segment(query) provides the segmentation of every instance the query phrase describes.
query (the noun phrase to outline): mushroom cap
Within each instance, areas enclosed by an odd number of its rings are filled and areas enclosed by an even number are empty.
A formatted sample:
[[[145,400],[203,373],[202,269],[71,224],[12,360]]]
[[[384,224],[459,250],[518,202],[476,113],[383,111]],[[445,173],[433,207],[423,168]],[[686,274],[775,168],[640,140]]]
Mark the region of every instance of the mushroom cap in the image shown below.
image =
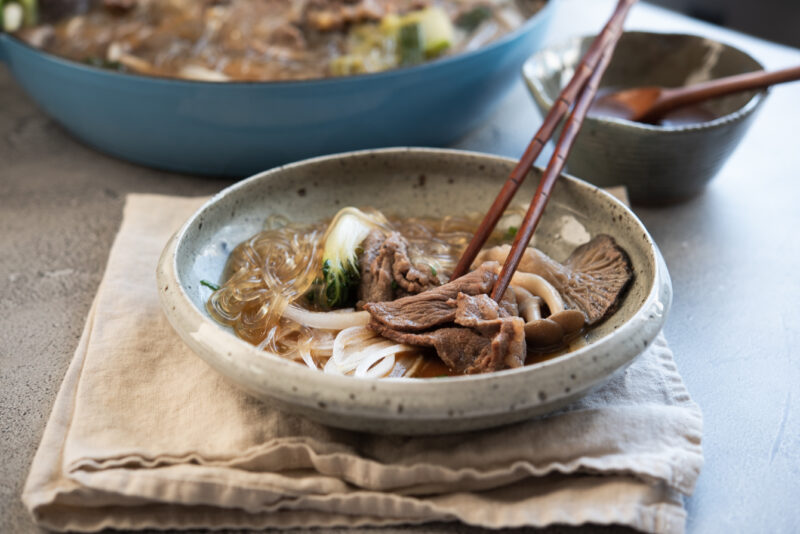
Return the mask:
[[[580,310],[584,313],[588,326],[597,323],[616,310],[623,295],[633,278],[630,260],[625,252],[610,235],[600,234],[574,250],[568,259],[562,264],[554,260],[542,252],[532,247],[526,248],[515,276],[525,273],[532,273],[540,276],[554,288],[563,299],[567,308]],[[510,246],[498,246],[481,252],[475,262],[479,265],[487,261],[505,262]],[[520,284],[521,276],[518,281],[512,278],[512,283]],[[552,314],[560,311],[551,308]]]
[[[526,342],[533,346],[539,347],[543,347],[555,345],[561,342],[565,334],[564,330],[560,324],[549,319],[541,319],[529,322],[524,325]]]
[[[563,310],[563,311],[550,315],[548,319],[557,323],[561,326],[565,334],[565,336],[578,331],[584,327],[586,321],[583,312],[576,310]]]
[[[564,264],[564,268],[572,273],[563,289],[554,284],[571,307],[583,311],[589,325],[598,322],[616,310],[623,295],[633,278],[633,274],[629,257],[610,235],[600,234],[587,243],[576,248]]]

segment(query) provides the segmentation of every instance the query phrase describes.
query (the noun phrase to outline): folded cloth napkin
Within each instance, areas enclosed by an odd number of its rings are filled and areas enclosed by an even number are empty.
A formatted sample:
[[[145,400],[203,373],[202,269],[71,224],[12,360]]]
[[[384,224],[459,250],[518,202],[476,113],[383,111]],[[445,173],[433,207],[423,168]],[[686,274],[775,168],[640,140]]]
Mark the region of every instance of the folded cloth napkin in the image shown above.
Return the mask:
[[[411,524],[433,521],[457,521],[490,528],[560,524],[623,524],[648,532],[682,532],[685,521],[682,494],[691,494],[702,463],[700,410],[688,395],[663,337],[606,386],[564,410],[538,419],[493,430],[434,437],[390,437],[333,429],[279,411],[238,391],[185,347],[160,311],[154,275],[157,259],[168,238],[204,200],[133,194],[127,199],[123,222],[76,352],[61,387],[25,487],[23,500],[39,525],[56,530],[95,531],[105,528],[125,529],[315,527]]]

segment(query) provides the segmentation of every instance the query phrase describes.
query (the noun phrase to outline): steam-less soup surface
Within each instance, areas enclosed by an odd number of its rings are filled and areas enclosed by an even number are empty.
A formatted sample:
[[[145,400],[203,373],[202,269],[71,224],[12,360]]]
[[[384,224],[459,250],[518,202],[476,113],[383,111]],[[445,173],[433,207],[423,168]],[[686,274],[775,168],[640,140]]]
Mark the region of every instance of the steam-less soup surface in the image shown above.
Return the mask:
[[[414,65],[443,56],[473,50],[519,27],[545,4],[545,0],[124,0],[66,1],[40,0],[38,12],[31,11],[14,19],[15,25],[29,24],[16,33],[29,43],[57,55],[103,67],[148,75],[214,81],[245,80],[294,80],[375,72]],[[31,26],[30,21],[56,19]]]
[[[345,207],[329,222],[300,227],[276,216],[267,220],[266,229],[233,249],[220,287],[208,281],[200,282],[211,288],[207,308],[212,317],[231,328],[241,338],[266,351],[328,373],[377,378],[386,377],[424,378],[497,371],[542,361],[582,345],[584,331],[614,312],[633,276],[629,259],[610,236],[598,235],[579,246],[562,263],[529,246],[503,298],[497,303],[489,297],[525,209],[521,206],[508,211],[475,262],[471,272],[453,281],[449,275],[480,221],[480,216],[429,218],[388,218],[376,210]]]

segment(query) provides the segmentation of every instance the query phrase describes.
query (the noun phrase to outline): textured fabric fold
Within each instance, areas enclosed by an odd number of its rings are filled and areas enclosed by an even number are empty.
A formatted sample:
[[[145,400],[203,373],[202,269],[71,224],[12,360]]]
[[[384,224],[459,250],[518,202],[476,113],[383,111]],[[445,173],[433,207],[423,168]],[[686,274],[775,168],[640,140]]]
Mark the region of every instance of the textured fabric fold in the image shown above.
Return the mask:
[[[681,495],[691,494],[702,464],[702,414],[684,386],[663,335],[629,367],[601,389],[550,416],[483,432],[432,437],[386,437],[333,429],[279,411],[238,391],[185,347],[160,311],[154,275],[158,255],[173,231],[205,200],[132,194],[127,201],[122,225],[110,254],[107,268],[77,349],[60,390],[24,490],[23,500],[40,525],[57,530],[94,531],[102,529],[319,527],[412,524],[434,521],[457,521],[492,528],[594,523],[627,525],[648,532],[682,532],[685,520]]]

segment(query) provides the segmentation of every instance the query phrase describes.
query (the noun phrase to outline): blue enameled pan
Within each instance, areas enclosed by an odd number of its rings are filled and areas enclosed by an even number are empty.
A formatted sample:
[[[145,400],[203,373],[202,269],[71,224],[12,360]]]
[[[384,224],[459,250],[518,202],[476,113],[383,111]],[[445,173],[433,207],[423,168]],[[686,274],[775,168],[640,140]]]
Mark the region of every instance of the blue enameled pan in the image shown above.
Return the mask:
[[[203,82],[156,78],[104,70],[44,53],[7,34],[0,34],[0,56],[19,83],[46,113],[81,140],[101,151],[144,165],[188,173],[241,177],[276,165],[317,155],[358,149],[400,145],[441,146],[451,144],[483,121],[517,78],[523,61],[540,47],[557,2],[552,0],[519,29],[480,49],[410,68],[367,75],[293,82]]]

